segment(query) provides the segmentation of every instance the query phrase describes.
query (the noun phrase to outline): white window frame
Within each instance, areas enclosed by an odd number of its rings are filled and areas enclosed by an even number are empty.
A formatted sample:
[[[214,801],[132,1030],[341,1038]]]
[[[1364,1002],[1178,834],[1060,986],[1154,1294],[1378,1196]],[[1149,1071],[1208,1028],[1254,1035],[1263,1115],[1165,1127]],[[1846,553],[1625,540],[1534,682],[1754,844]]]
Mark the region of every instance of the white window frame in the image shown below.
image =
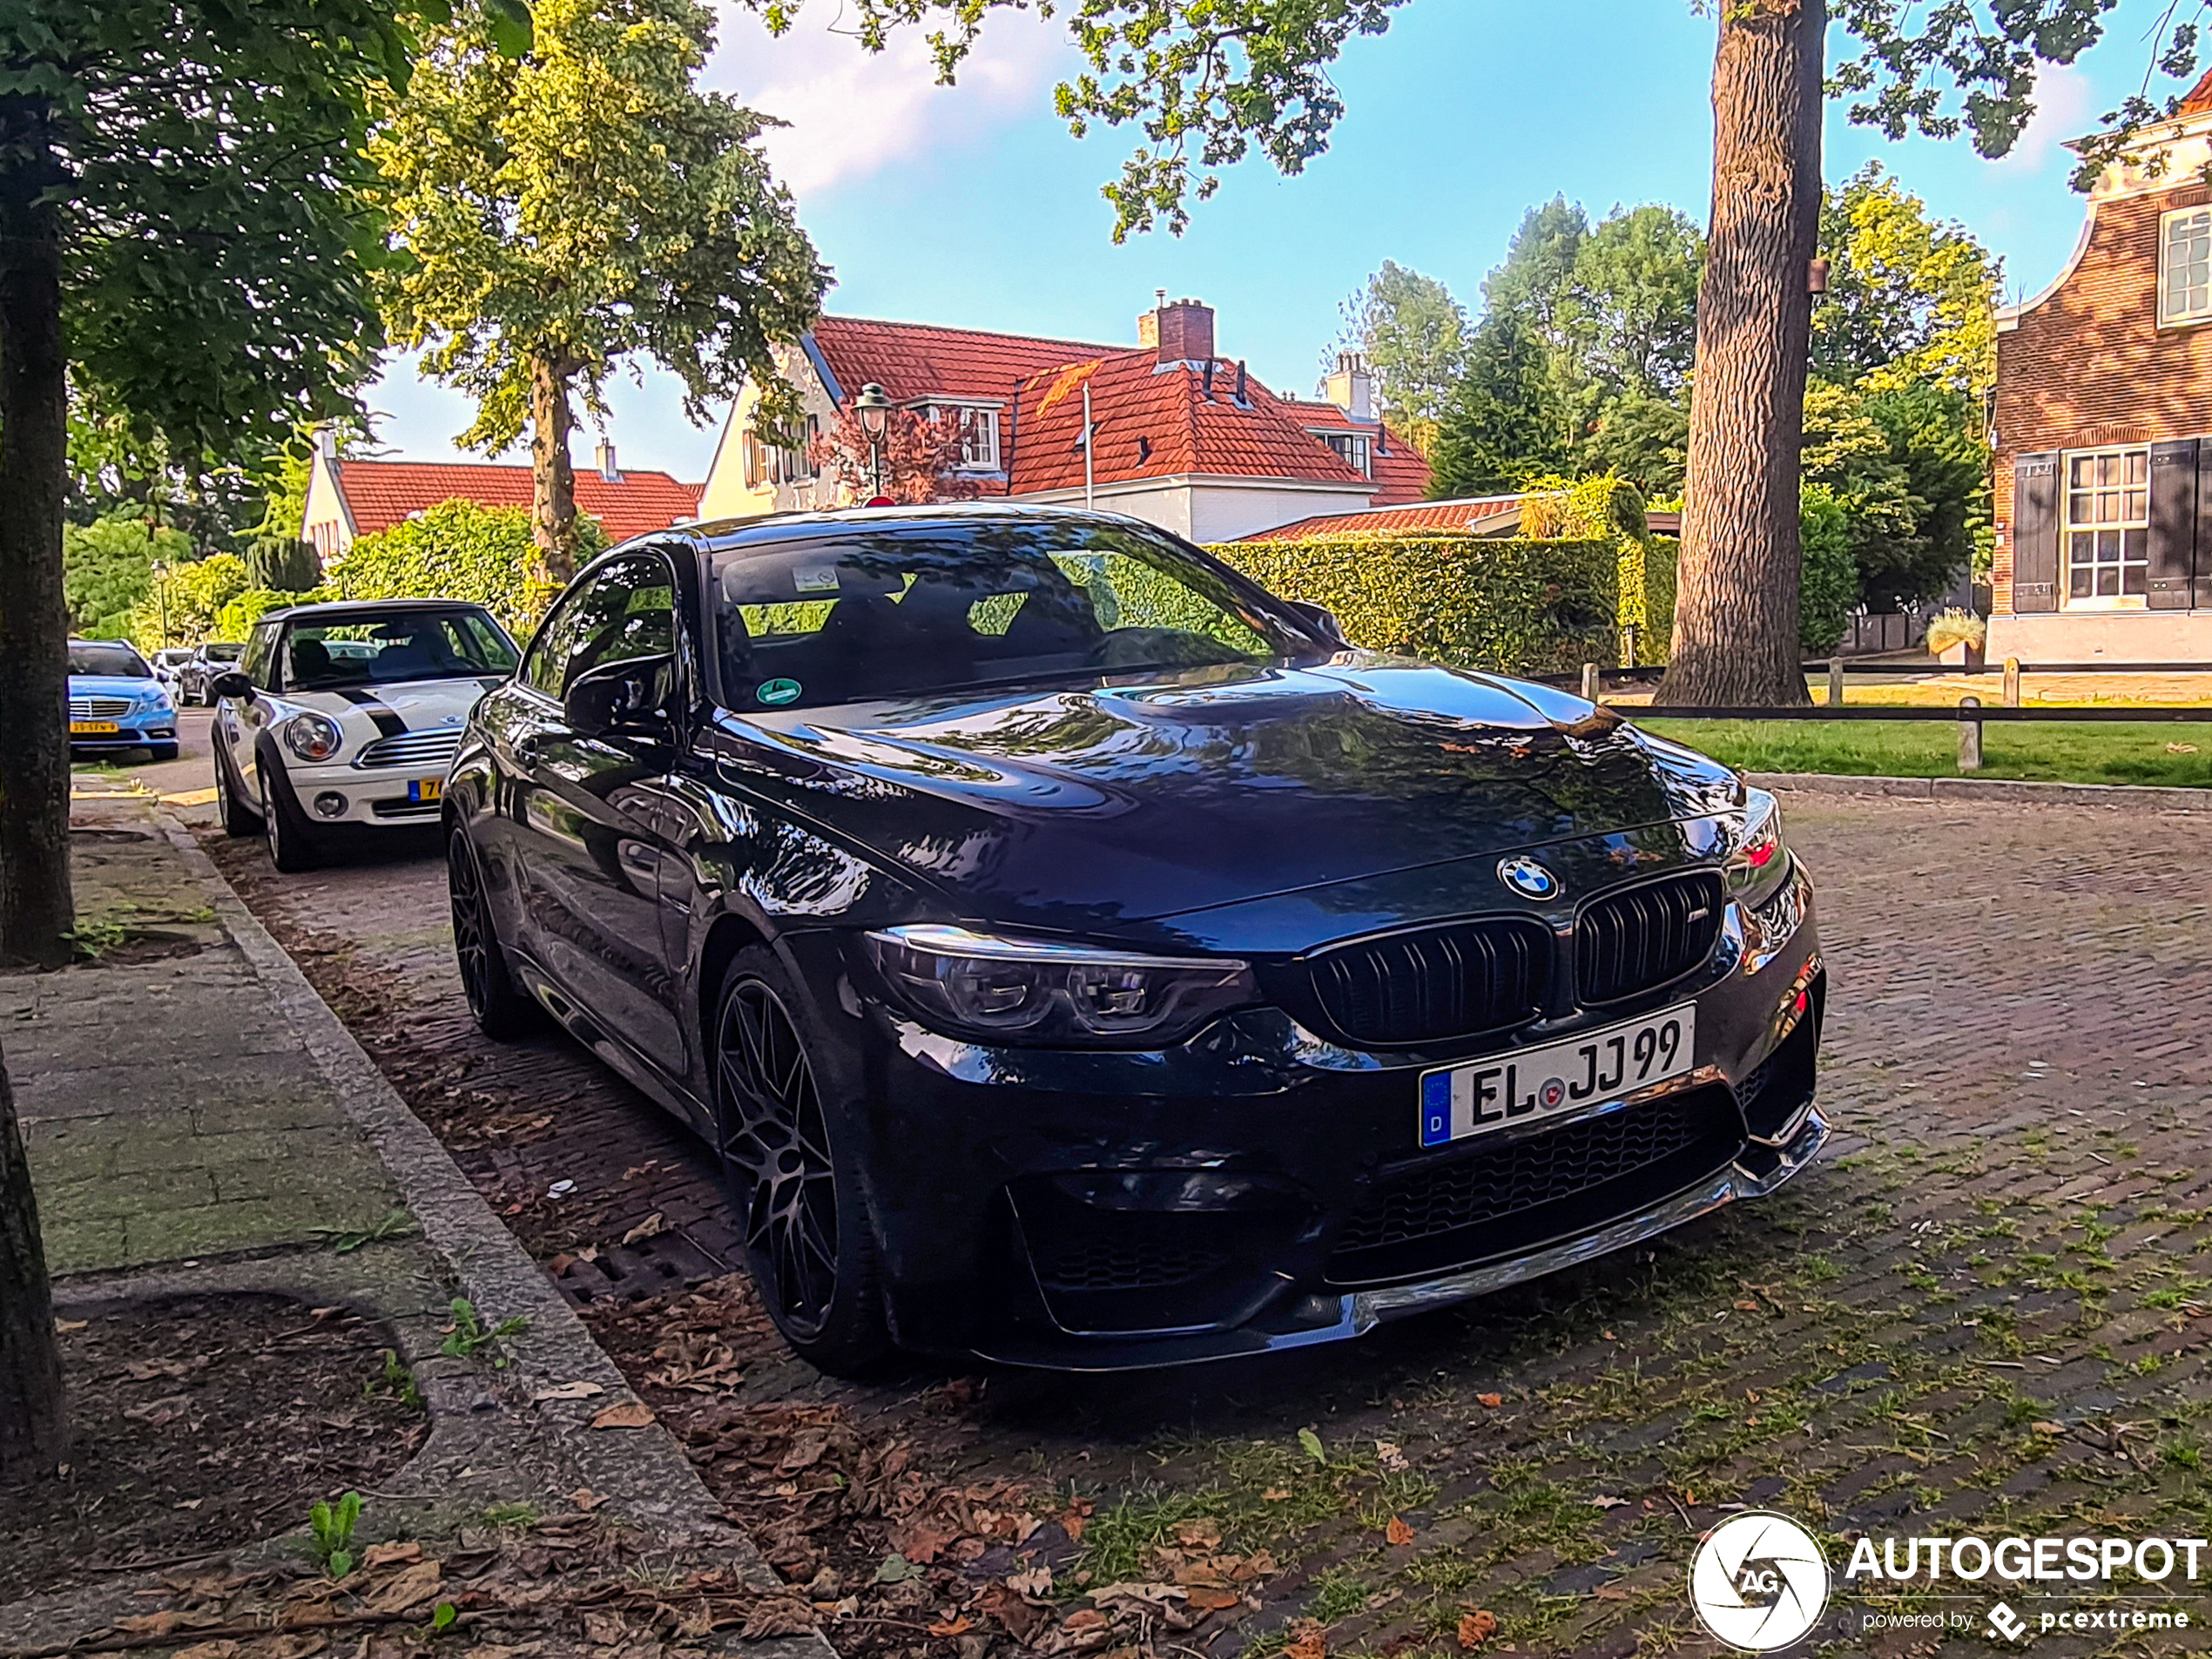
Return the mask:
[[[2149,445],[2132,444],[2063,452],[2060,460],[2060,522],[2059,588],[2062,610],[2080,611],[2110,611],[2147,610],[2150,512]],[[2118,536],[2121,557],[2117,563],[2122,591],[2113,595],[2094,594],[2078,597],[2074,594],[2074,540],[2077,534]],[[2075,489],[2076,463],[2120,457],[2120,480],[2116,484]],[[2140,487],[2128,483],[2125,456],[2141,455],[2144,477]],[[2146,592],[2125,592],[2127,570],[2134,564],[2142,567]],[[2094,497],[2116,495],[2119,516],[2106,518]],[[2130,531],[2141,534],[2142,558],[2128,558],[2125,543]],[[2092,497],[2091,517],[2077,522],[2074,506],[2078,496]],[[2140,517],[2131,511],[2127,497],[2140,493],[2142,501]]]
[[[2184,327],[2212,320],[2212,206],[2169,210],[2161,215],[2157,246],[2157,323],[2160,327]],[[2204,239],[2206,281],[2202,285],[2189,283],[2187,289],[2202,295],[2192,308],[2174,310],[2171,301],[2171,279],[2175,272],[2168,257],[2174,226],[2184,221],[2198,221],[2194,231]]]
[[[1001,469],[997,408],[991,406],[952,403],[926,403],[921,408],[923,418],[934,421],[948,416],[959,416],[966,422],[962,460],[957,470],[968,473],[995,473]]]
[[[1372,478],[1375,446],[1372,435],[1364,432],[1323,429],[1313,429],[1313,434],[1339,455],[1339,458],[1365,477]],[[1347,446],[1356,448],[1357,456],[1345,453]]]

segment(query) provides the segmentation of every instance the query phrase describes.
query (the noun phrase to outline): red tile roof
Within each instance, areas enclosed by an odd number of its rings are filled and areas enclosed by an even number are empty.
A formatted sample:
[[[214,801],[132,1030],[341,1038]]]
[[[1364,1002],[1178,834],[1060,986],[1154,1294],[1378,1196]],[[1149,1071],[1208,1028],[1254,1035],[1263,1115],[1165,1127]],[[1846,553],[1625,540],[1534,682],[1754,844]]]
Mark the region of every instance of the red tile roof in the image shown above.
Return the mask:
[[[1377,487],[1370,507],[1379,508],[1420,501],[1426,496],[1430,475],[1427,461],[1407,442],[1379,419],[1358,420],[1339,406],[1312,399],[1282,399],[1288,411],[1306,428],[1328,428],[1367,432],[1377,441],[1371,446],[1372,474]]]
[[[2187,116],[2212,111],[2212,70],[2208,71],[2182,101],[2176,114]]]
[[[1210,386],[1204,371],[1179,363],[1163,367],[1151,348],[1117,351],[1025,381],[1014,420],[1013,492],[1019,494],[1079,488],[1084,481],[1082,388],[1089,384],[1095,430],[1095,481],[1100,482],[1186,474],[1278,478],[1356,485],[1367,482],[1325,443],[1305,431],[1285,406],[1254,377],[1246,376],[1244,403],[1236,401],[1237,368],[1232,362],[1216,361]]]
[[[1355,513],[1312,516],[1244,537],[1248,541],[1292,540],[1318,536],[1374,535],[1379,536],[1457,533],[1496,536],[1519,529],[1522,496],[1508,495],[1413,504]],[[1655,511],[1647,513],[1647,525],[1653,535],[1679,536],[1679,513]]]
[[[436,463],[347,460],[337,462],[338,481],[358,536],[385,529],[421,511],[451,499],[468,499],[489,507],[530,506],[533,497],[532,473],[528,466],[482,463]],[[625,470],[619,482],[610,482],[591,467],[577,469],[575,491],[578,509],[596,518],[610,541],[618,542],[696,516],[703,485],[685,484],[661,470]]]
[[[812,341],[835,377],[843,401],[851,399],[869,381],[880,383],[894,401],[907,402],[931,397],[1008,401],[1017,379],[1130,348],[1124,347],[894,321],[824,315],[812,330]]]

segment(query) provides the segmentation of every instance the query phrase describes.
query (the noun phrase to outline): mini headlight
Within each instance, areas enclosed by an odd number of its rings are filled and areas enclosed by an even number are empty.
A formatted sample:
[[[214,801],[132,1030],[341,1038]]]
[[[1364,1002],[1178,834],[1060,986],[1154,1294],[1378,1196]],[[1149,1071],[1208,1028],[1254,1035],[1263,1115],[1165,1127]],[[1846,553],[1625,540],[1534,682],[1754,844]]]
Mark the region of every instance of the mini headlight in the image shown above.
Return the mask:
[[[951,926],[919,924],[870,933],[867,940],[885,980],[925,1022],[951,1034],[1035,1046],[1163,1047],[1179,1042],[1227,1008],[1259,1000],[1249,965],[1234,959],[1157,957],[1133,952],[1002,939]]]
[[[305,761],[319,762],[329,759],[342,747],[342,735],[337,724],[322,715],[307,711],[291,716],[283,727],[283,741],[293,755]]]
[[[1730,895],[1748,903],[1757,904],[1773,893],[1787,875],[1791,860],[1784,840],[1779,801],[1770,792],[1753,786],[1747,788],[1743,823],[1736,833],[1727,862],[1727,883]]]

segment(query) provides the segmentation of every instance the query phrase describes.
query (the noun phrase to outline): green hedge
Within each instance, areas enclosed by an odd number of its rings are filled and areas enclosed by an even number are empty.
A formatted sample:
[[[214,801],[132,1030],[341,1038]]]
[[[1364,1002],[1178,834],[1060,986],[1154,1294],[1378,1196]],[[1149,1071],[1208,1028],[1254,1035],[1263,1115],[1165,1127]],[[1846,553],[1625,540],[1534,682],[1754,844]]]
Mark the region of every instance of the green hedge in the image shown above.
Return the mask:
[[[1552,540],[1369,535],[1213,545],[1209,550],[1280,597],[1325,605],[1357,644],[1458,664],[1530,675],[1573,673],[1585,662],[1618,662],[1622,551],[1614,539]],[[1671,581],[1667,582],[1668,613],[1671,623]]]

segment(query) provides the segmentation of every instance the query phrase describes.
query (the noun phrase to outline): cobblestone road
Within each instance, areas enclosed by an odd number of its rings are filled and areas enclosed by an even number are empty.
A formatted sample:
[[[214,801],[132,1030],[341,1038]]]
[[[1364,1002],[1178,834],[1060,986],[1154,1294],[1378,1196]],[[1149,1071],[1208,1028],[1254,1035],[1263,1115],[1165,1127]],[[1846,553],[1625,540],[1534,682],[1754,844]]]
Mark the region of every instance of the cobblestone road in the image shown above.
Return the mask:
[[[652,1107],[562,1042],[501,1051],[469,1033],[448,962],[440,867],[412,854],[285,880],[249,845],[218,844],[226,868],[539,1257],[602,1300],[602,1332],[647,1393],[679,1420],[708,1397],[825,1405],[965,1479],[1071,1483],[1096,1499],[1085,1561],[1134,1577],[1178,1520],[1204,1514],[1281,1564],[1257,1608],[1224,1611],[1179,1641],[1222,1659],[1322,1620],[1332,1653],[1450,1653],[1468,1608],[1501,1621],[1485,1649],[1594,1654],[1709,1650],[1681,1588],[1693,1539],[1733,1504],[1773,1504],[1844,1542],[1858,1534],[2208,1534],[2212,1514],[2202,1471],[2212,1336],[2212,1055],[2198,1022],[2212,988],[2204,819],[2060,806],[1996,813],[1926,802],[1798,796],[1789,802],[1793,840],[1819,880],[1834,988],[1823,1096],[1840,1130],[1829,1157],[1774,1200],[1721,1213],[1648,1249],[1349,1345],[1265,1364],[1103,1382],[1004,1373],[861,1389],[815,1378],[738,1314],[709,1354],[605,1306],[607,1294],[710,1275],[732,1252],[705,1158]],[[2072,1608],[2170,1607],[2191,1616],[2187,1635],[2044,1635],[2038,1652],[2196,1649],[2212,1603],[2170,1581],[2161,1601],[2101,1602],[2072,1585],[1945,1585],[1962,1599],[1881,1596],[1863,1581],[1840,1588],[1822,1638],[1834,1652],[1986,1651],[1981,1620],[2001,1595],[2029,1622]],[[1962,1633],[1863,1629],[1868,1610],[1957,1612]],[[762,1518],[740,1469],[709,1472],[738,1512]],[[1312,1426],[1329,1461],[1300,1453],[1297,1431]]]

